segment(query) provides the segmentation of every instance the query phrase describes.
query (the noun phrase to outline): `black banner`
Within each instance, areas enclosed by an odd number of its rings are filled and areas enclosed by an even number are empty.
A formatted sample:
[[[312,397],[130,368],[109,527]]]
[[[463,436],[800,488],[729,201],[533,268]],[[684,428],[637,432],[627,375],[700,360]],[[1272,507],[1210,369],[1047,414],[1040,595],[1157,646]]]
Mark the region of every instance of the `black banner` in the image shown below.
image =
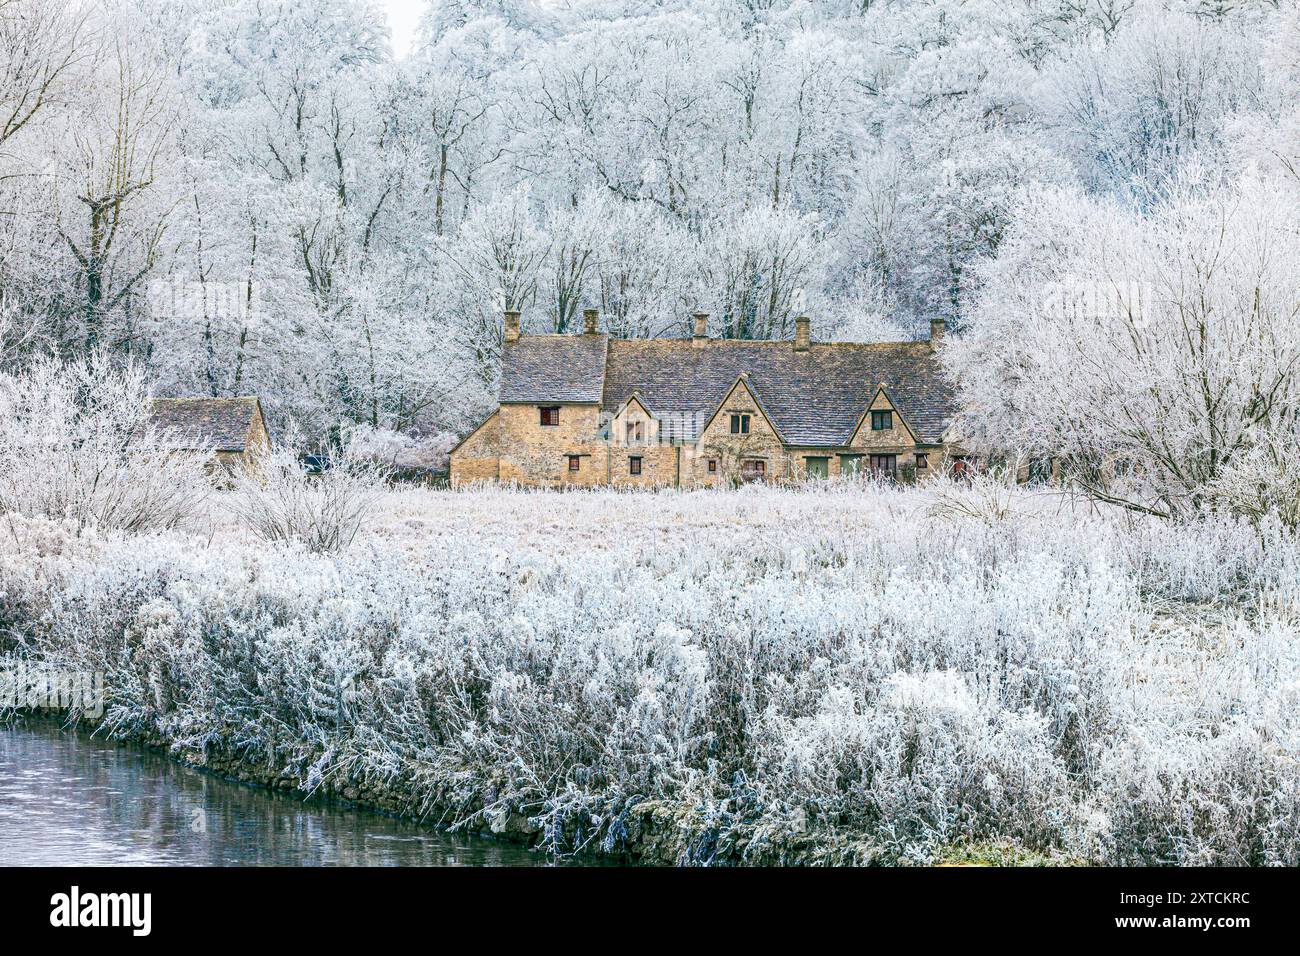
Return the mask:
[[[1057,942],[1133,938],[1184,942],[1197,937],[1225,946],[1288,928],[1297,880],[1294,870],[1177,869],[999,869],[975,867],[836,870],[611,868],[481,868],[332,869],[216,868],[140,869],[8,869],[1,872],[0,912],[10,933],[103,938],[126,944],[183,943],[247,930],[258,945],[327,943],[369,932],[478,923],[493,938],[600,932],[654,936],[683,920],[733,941],[779,926],[798,929],[807,941],[848,930],[878,941],[896,933],[921,933],[926,943],[941,940],[976,942],[1022,938],[1027,933]]]

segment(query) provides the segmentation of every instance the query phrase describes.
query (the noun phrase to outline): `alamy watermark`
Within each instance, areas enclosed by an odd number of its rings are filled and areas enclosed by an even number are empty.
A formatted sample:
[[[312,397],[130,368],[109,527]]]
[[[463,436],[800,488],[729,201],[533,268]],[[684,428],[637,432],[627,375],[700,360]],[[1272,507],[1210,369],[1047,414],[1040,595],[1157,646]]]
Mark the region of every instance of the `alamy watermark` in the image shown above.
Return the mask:
[[[1046,318],[1062,319],[1076,317],[1102,319],[1126,318],[1143,325],[1155,304],[1154,291],[1149,283],[1135,280],[1087,279],[1068,276],[1062,280],[1045,284],[1040,303],[1040,311]]]
[[[216,318],[236,319],[246,325],[260,320],[263,313],[263,298],[262,283],[250,280],[188,280],[177,277],[152,280],[148,287],[148,301],[151,313],[155,316],[200,321]]]
[[[151,893],[82,892],[76,884],[66,893],[56,893],[50,898],[51,911],[49,919],[50,925],[57,928],[69,928],[88,927],[92,928],[115,927],[129,928],[136,937],[149,936],[151,931]]]
[[[95,720],[103,715],[105,705],[104,674],[100,672],[68,670],[21,662],[0,671],[0,709],[41,709],[57,711],[74,710],[85,716]]]
[[[711,415],[706,413],[686,412],[670,412],[658,416],[626,413],[618,415],[608,412],[602,412],[598,421],[599,430],[614,446],[632,447],[672,444],[676,442],[694,440],[710,422]]]

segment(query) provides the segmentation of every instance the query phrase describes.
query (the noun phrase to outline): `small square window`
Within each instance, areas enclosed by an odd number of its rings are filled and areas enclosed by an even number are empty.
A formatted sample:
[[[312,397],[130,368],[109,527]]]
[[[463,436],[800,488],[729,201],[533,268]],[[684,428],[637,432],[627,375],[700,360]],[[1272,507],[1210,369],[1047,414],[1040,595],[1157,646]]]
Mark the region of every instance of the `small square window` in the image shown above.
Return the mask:
[[[718,469],[718,461],[715,459],[709,459],[707,463],[707,471],[711,474],[716,474]]]
[[[540,416],[540,425],[545,426],[558,426],[560,410],[558,406],[544,406],[539,408]]]
[[[634,476],[642,474],[642,457],[636,456],[629,457],[629,474]]]
[[[892,410],[873,410],[871,413],[871,426],[873,431],[888,430],[892,430],[893,426],[892,414]]]
[[[928,453],[916,453],[916,462],[915,466],[917,470],[923,470],[928,469]]]
[[[737,413],[730,416],[730,430],[731,434],[750,434],[750,414]]]
[[[580,455],[567,455],[568,469],[571,472],[577,472],[580,468]]]

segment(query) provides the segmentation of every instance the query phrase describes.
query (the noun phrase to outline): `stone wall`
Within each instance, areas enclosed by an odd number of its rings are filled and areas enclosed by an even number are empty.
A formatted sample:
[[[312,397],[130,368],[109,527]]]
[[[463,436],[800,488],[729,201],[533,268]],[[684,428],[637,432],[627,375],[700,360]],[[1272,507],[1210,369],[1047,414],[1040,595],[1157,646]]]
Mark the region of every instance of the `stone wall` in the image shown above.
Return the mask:
[[[767,482],[778,481],[789,477],[791,469],[781,439],[763,412],[743,378],[733,388],[721,405],[719,411],[701,433],[692,460],[690,475],[692,484],[710,486],[741,480],[743,462],[752,459],[765,461]],[[749,415],[749,434],[731,434],[730,427],[732,414]],[[708,460],[718,461],[717,472],[712,474],[708,472]]]
[[[808,458],[827,458],[827,478],[836,479],[848,473],[847,457],[857,455],[862,474],[870,471],[870,454],[895,454],[900,477],[914,469],[919,481],[941,472],[947,455],[941,446],[919,444],[883,391],[872,402],[871,409],[894,411],[891,428],[872,431],[870,414],[865,414],[848,447],[834,449],[785,446],[743,379],[736,384],[695,444],[676,445],[659,442],[659,422],[635,397],[605,424],[597,404],[560,405],[558,425],[541,425],[541,405],[503,405],[451,454],[451,482],[454,487],[477,481],[499,480],[529,486],[556,487],[612,485],[634,487],[710,487],[741,481],[743,462],[751,458],[765,462],[767,482],[802,481],[808,476]],[[731,434],[731,415],[749,415],[749,434]],[[928,455],[928,469],[915,469],[917,451]],[[569,455],[579,455],[578,471],[569,470]],[[632,474],[631,459],[641,458],[640,474]],[[711,460],[718,464],[715,472],[707,470]]]
[[[595,404],[559,405],[559,425],[540,425],[540,405],[509,404],[500,406],[500,480],[528,485],[563,487],[570,486],[593,486],[606,483],[609,479],[610,460],[608,443],[601,438],[599,406]],[[568,468],[568,458],[571,454],[579,456],[579,468],[575,471]]]
[[[494,412],[452,452],[450,462],[450,482],[453,487],[479,481],[497,480],[499,476],[500,434],[500,421],[499,412]]]
[[[609,482],[617,486],[642,487],[674,487],[678,484],[680,448],[669,444],[659,444],[660,424],[649,411],[634,397],[610,420],[608,430]],[[631,461],[634,457],[641,459],[641,471],[639,475],[632,474]]]

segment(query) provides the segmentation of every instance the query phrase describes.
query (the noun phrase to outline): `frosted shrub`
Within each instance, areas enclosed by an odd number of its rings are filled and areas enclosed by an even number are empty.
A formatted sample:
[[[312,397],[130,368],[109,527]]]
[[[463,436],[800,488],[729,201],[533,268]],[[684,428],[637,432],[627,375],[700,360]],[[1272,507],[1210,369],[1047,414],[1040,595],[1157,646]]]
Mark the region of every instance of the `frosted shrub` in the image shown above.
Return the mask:
[[[392,469],[422,470],[432,472],[448,472],[450,465],[450,452],[460,440],[455,432],[438,432],[433,434],[418,436],[383,428],[375,428],[369,425],[359,425],[353,429],[350,438],[353,457],[371,460]]]
[[[306,475],[292,440],[260,459],[258,467],[236,476],[234,489],[227,498],[227,504],[253,534],[265,542],[294,542],[314,553],[337,552],[349,547],[385,489],[387,469],[382,465],[360,456],[351,445],[329,461],[328,466],[318,475]]]
[[[24,371],[0,375],[0,512],[69,521],[78,530],[89,528],[142,532],[173,528],[197,516],[211,489],[204,472],[205,456],[160,449],[147,422],[149,398],[143,373],[136,365],[116,366],[103,352],[69,362],[53,357],[38,360]]]
[[[0,549],[0,607],[10,654],[106,673],[105,732],[162,739],[184,754],[229,754],[307,789],[381,788],[403,795],[397,808],[451,825],[514,833],[559,850],[633,848],[683,862],[928,860],[950,845],[997,840],[1050,856],[1109,863],[1300,863],[1297,762],[1300,752],[1300,609],[1277,596],[1298,548],[1282,529],[1264,552],[1236,523],[1197,525],[1181,541],[1114,512],[1077,512],[1018,492],[995,523],[970,516],[926,522],[935,500],[928,489],[827,488],[659,494],[405,491],[384,495],[370,519],[365,552],[324,556],[218,536],[206,550],[177,534],[125,541],[108,535],[60,548],[56,527],[19,525],[13,548]],[[1157,569],[1179,567],[1178,550],[1206,554],[1217,530],[1238,596],[1253,587],[1260,598],[1193,615],[1169,599],[1199,593],[1228,594],[1213,575],[1151,588]]]

